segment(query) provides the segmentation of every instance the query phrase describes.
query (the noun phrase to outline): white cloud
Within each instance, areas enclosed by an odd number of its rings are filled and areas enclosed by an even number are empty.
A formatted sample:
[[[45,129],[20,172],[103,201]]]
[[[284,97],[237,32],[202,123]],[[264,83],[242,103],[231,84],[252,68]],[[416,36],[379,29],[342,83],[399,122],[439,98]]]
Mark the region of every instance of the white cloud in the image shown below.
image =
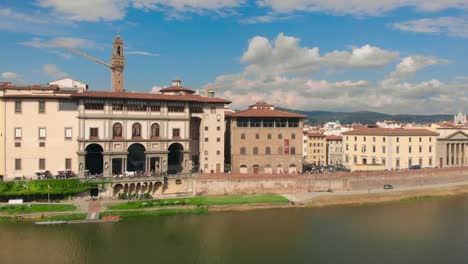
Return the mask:
[[[270,8],[275,12],[284,13],[296,11],[324,12],[328,13],[341,15],[345,14],[362,16],[363,15],[370,16],[379,15],[399,8],[406,7],[414,8],[420,11],[431,12],[439,11],[452,8],[468,9],[468,0],[435,0],[431,1],[425,0],[345,0],[291,0],[287,1],[283,0],[258,0],[257,3],[260,6]]]
[[[13,72],[4,72],[0,73],[0,78],[3,82],[4,81],[19,83],[24,83],[24,80],[23,80],[21,75],[17,73]]]
[[[468,38],[468,22],[465,18],[459,17],[441,17],[437,18],[429,18],[413,20],[406,21],[402,22],[394,23],[393,26],[398,29],[404,31],[416,32],[420,33],[445,34],[449,36],[457,37]]]
[[[374,81],[349,79],[334,81],[314,78],[308,75],[316,73],[318,68],[327,67],[359,68],[376,67],[394,62],[399,56],[398,52],[385,50],[367,45],[346,51],[334,51],[321,57],[318,52],[318,47],[308,48],[300,46],[299,39],[280,34],[275,41],[269,41],[265,38],[257,36],[251,39],[246,50],[241,57],[241,61],[246,64],[242,72],[218,76],[206,86],[219,87],[217,96],[228,98],[233,102],[232,109],[243,109],[259,100],[265,100],[278,106],[301,110],[339,110],[352,111],[367,110],[391,113],[418,113],[422,114],[437,113],[448,113],[459,110],[460,106],[464,107],[468,102],[468,84],[464,82],[447,83],[436,79],[432,79],[419,82],[407,82],[406,78],[415,75],[418,71],[430,66],[448,63],[445,60],[429,56],[412,55],[401,59],[392,72],[382,80]],[[301,74],[305,72],[310,74]]]
[[[239,23],[244,24],[248,24],[267,23],[272,23],[272,22],[288,20],[293,19],[298,17],[300,16],[294,15],[288,15],[276,14],[272,12],[267,13],[269,14],[263,15],[250,17],[243,19],[240,20]]]
[[[16,11],[10,8],[0,8],[0,30],[14,32],[24,33],[28,33],[36,35],[48,35],[57,34],[63,26],[64,24],[68,26],[73,25],[72,23],[62,21],[58,21],[52,17],[44,13],[38,11],[34,11],[26,14],[21,12]]]
[[[126,54],[129,55],[138,55],[147,56],[151,56],[155,57],[160,56],[159,54],[143,51],[126,51]]]
[[[44,64],[42,68],[42,73],[54,79],[60,79],[64,78],[69,77],[67,73],[63,72],[59,69],[57,65],[53,64]]]
[[[28,41],[21,42],[17,44],[38,48],[55,48],[64,46],[72,48],[84,49],[89,48],[96,48],[97,46],[95,42],[91,40],[81,38],[67,37],[57,37],[52,39],[47,40],[40,38],[34,38]]]

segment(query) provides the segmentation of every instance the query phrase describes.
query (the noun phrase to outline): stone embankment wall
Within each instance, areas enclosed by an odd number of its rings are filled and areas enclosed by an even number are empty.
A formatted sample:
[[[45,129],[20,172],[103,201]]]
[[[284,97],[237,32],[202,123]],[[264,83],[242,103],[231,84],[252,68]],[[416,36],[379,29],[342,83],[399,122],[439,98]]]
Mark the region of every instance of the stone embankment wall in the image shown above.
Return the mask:
[[[468,181],[468,167],[463,167],[459,168],[427,169],[413,170],[368,172],[343,173],[335,174],[318,174],[314,175],[300,174],[206,174],[198,175],[194,188],[196,195],[250,194],[281,193],[311,192],[316,191],[324,191],[331,189],[335,191],[354,190],[362,190],[382,188],[384,184],[391,184],[396,188],[401,187],[418,186],[434,184],[445,184]]]

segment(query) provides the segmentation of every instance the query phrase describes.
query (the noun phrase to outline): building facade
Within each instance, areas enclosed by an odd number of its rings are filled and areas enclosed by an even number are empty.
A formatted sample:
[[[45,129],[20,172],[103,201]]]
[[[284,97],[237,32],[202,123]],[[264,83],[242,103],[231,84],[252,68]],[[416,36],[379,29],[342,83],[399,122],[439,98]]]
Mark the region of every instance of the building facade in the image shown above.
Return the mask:
[[[269,174],[276,173],[297,173],[302,171],[302,135],[303,119],[305,116],[293,113],[275,110],[274,106],[263,102],[259,102],[249,107],[247,110],[231,114],[227,118],[230,131],[230,145],[228,146],[230,155],[231,171],[235,173],[265,173]]]
[[[343,151],[342,136],[338,136],[332,135],[326,137],[327,147],[327,164],[330,165],[334,165],[343,164]]]
[[[459,167],[468,166],[468,130],[467,126],[462,128],[438,128],[437,131],[440,135],[437,139],[437,162],[438,167]]]
[[[308,150],[306,162],[315,165],[326,165],[327,161],[327,144],[326,135],[321,133],[314,132],[310,132],[307,134],[308,142]]]
[[[422,167],[432,167],[436,166],[436,146],[438,133],[425,129],[398,129],[376,128],[364,128],[343,133],[344,157],[344,165],[353,170],[383,170],[404,169],[409,168],[414,165],[419,165]]]

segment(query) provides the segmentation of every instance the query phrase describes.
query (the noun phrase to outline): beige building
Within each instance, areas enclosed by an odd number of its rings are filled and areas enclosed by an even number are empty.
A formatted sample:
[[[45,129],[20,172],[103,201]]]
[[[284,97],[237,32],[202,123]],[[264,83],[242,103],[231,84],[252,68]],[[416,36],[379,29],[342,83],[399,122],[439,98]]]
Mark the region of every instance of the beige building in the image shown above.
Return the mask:
[[[325,165],[327,161],[327,144],[326,135],[321,133],[315,132],[310,132],[307,134],[308,142],[308,150],[306,162],[315,165]]]
[[[468,166],[468,127],[452,128],[444,128],[442,127],[437,129],[437,131],[440,135],[437,139],[437,166],[442,168],[443,167],[457,167]]]
[[[287,112],[275,110],[274,106],[263,102],[259,102],[249,107],[247,110],[231,114],[227,117],[228,137],[231,143],[227,146],[229,149],[229,154],[226,158],[227,162],[231,164],[231,170],[235,173],[299,173],[302,169],[302,150],[303,146],[302,139],[303,115]]]
[[[342,136],[331,135],[326,137],[327,147],[327,165],[334,165],[343,164],[343,151]]]
[[[400,129],[378,128],[363,128],[343,133],[344,157],[344,165],[353,170],[373,170],[386,169],[388,170],[409,168],[414,165],[419,165],[422,167],[436,167],[436,146],[438,133],[425,129]]]

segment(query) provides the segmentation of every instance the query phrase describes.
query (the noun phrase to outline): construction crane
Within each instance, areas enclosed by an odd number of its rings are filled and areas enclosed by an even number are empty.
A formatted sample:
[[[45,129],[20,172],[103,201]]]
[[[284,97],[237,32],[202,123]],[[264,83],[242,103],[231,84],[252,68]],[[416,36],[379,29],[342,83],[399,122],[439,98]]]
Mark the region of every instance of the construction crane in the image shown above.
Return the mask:
[[[78,55],[89,59],[105,66],[111,69],[111,70],[113,69],[112,65],[104,61],[86,53],[82,51],[78,50],[74,48],[63,45],[58,44],[57,46],[67,50],[73,53]]]

